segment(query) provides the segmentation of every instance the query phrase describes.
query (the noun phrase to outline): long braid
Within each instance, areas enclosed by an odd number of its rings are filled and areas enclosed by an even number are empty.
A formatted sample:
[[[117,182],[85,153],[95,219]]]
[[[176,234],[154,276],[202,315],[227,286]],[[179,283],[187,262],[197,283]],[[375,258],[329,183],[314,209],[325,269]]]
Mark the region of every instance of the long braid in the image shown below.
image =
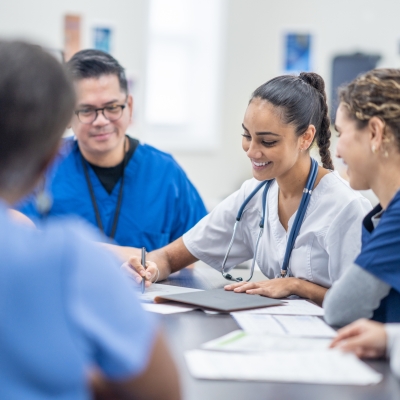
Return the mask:
[[[304,72],[299,75],[299,78],[314,88],[319,93],[320,103],[320,111],[321,117],[319,127],[316,126],[317,130],[315,139],[318,146],[322,164],[324,168],[332,170],[334,169],[330,151],[330,140],[331,136],[330,125],[330,119],[328,113],[328,109],[325,88],[325,84],[322,78],[317,73],[308,73]]]

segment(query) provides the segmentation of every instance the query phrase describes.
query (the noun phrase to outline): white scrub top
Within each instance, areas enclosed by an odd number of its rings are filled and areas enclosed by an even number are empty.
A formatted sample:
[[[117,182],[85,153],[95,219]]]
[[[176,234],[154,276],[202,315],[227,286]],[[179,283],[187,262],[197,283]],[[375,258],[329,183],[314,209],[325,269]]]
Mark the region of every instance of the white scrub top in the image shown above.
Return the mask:
[[[362,219],[372,208],[369,200],[350,188],[347,182],[336,172],[331,172],[323,177],[313,192],[300,230],[292,252],[289,265],[291,276],[307,280],[328,288],[341,276],[347,266],[351,265],[361,249],[361,227]],[[221,265],[232,236],[233,228],[239,208],[259,182],[254,178],[245,182],[241,188],[223,201],[208,215],[183,236],[183,240],[189,252],[217,270],[221,270]],[[268,191],[266,217],[263,235],[260,242],[256,261],[264,275],[271,279],[280,275],[288,238],[297,212],[289,219],[287,232],[279,221],[278,210],[278,199],[279,187],[275,180]],[[236,237],[226,264],[227,270],[253,257],[262,213],[262,199],[263,189],[261,189],[246,206],[242,219],[238,226]]]

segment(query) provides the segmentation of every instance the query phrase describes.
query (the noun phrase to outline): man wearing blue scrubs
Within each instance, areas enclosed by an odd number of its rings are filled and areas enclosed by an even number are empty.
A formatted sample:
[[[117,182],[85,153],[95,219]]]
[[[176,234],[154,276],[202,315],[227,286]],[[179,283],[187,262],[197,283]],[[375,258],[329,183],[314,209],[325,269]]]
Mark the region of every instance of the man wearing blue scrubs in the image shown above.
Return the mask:
[[[144,247],[149,251],[162,247],[178,238],[200,220],[206,213],[204,205],[198,193],[181,168],[171,156],[126,135],[133,111],[133,99],[129,93],[124,70],[115,59],[108,54],[97,50],[84,50],[75,54],[67,64],[74,80],[78,101],[71,124],[76,140],[72,138],[66,139],[55,163],[47,174],[46,190],[49,194],[52,201],[50,209],[40,211],[33,195],[18,208],[34,220],[43,214],[47,216],[78,215],[97,227],[121,246]]]
[[[93,392],[103,398],[180,399],[179,387],[176,369],[154,318],[143,310],[128,279],[122,275],[117,260],[104,249],[93,243],[98,235],[82,223],[65,218],[61,221],[50,220],[39,231],[30,226],[25,226],[11,218],[7,209],[32,189],[37,183],[54,156],[75,104],[74,89],[64,70],[57,60],[36,46],[18,42],[0,42],[0,204],[0,399],[16,399],[43,400],[47,399],[80,400],[92,398]]]

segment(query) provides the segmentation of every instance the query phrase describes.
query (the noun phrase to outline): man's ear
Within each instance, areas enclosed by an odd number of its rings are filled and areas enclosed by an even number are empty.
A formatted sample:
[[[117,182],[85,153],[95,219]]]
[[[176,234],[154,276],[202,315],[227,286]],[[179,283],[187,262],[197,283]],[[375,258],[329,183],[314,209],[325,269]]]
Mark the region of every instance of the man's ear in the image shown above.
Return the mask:
[[[133,112],[134,106],[134,101],[132,95],[129,95],[127,100],[127,104],[129,111],[129,115],[131,121],[132,119]]]

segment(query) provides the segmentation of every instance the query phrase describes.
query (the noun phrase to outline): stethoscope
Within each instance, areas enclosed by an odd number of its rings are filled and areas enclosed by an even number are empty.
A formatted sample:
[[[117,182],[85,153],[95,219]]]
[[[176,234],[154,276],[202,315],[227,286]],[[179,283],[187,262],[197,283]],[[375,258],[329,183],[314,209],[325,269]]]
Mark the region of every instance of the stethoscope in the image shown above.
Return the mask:
[[[289,265],[290,257],[297,237],[304,219],[311,196],[318,172],[318,164],[316,160],[311,157],[311,167],[303,193],[296,217],[289,235],[286,249],[280,276],[282,278],[290,276]],[[274,179],[262,181],[250,194],[245,200],[239,210],[236,219],[233,230],[233,234],[226,253],[222,263],[222,275],[225,279],[238,282],[242,282],[243,278],[240,277],[236,278],[225,271],[225,266],[234,241],[238,225],[245,211],[245,208],[254,196],[264,187],[262,198],[262,216],[259,224],[260,230],[257,239],[251,267],[250,276],[247,280],[247,282],[251,280],[253,276],[258,250],[259,243],[263,233],[266,209],[267,195],[269,189],[274,180]]]

